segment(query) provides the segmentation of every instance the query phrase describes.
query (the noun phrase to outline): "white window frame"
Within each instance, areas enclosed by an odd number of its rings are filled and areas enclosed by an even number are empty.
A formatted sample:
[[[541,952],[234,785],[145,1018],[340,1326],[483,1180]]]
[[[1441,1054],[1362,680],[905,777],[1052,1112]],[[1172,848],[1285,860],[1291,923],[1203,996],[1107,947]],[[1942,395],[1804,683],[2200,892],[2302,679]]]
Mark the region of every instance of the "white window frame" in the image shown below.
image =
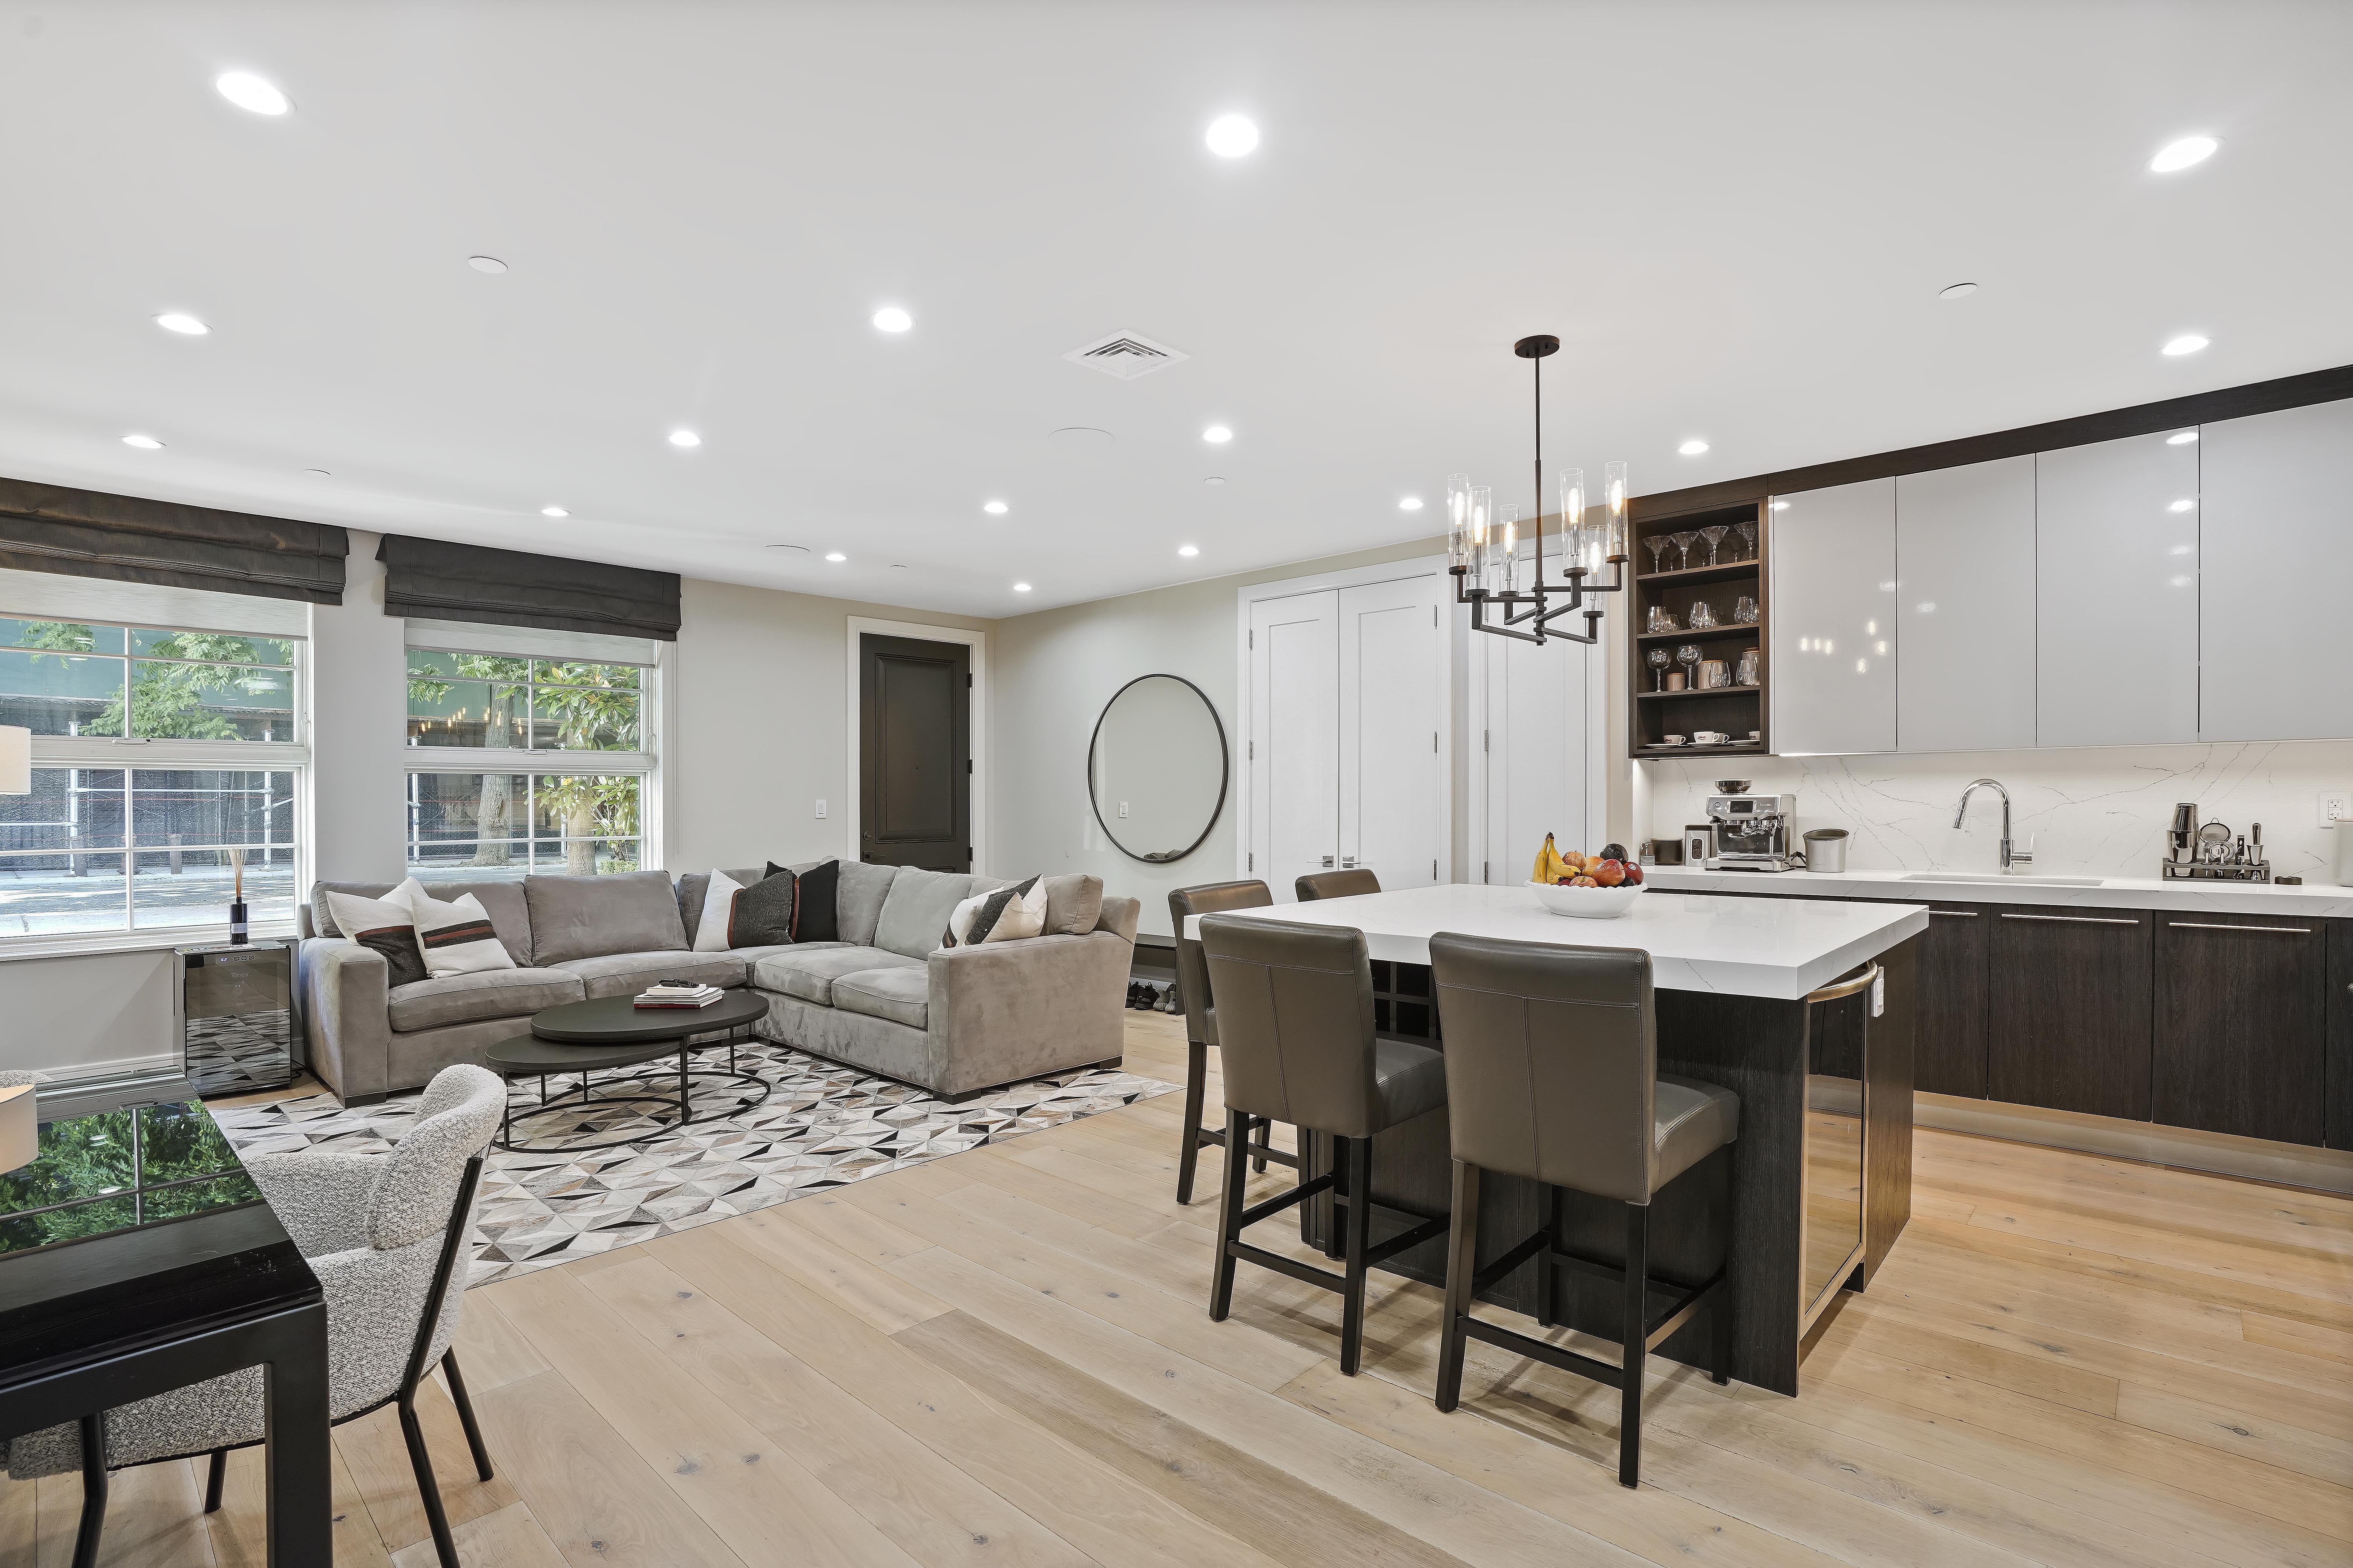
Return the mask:
[[[132,628],[280,640],[290,643],[292,740],[266,742],[33,735],[29,742],[32,769],[78,768],[111,770],[287,772],[293,775],[293,886],[298,891],[311,883],[310,785],[310,644],[307,631],[230,627],[122,612],[136,605],[100,603],[86,606],[41,604],[51,593],[0,598],[0,618],[59,622],[123,629],[125,653],[119,657],[132,664],[130,633]],[[144,848],[130,839],[126,823],[126,845],[114,852],[125,856],[124,928],[87,932],[0,935],[0,962],[78,953],[161,950],[227,936],[225,924],[209,921],[142,928],[132,925],[132,859]],[[252,921],[249,934],[259,939],[293,935],[297,928],[291,909],[284,918]],[[94,585],[93,599],[120,585]],[[36,600],[32,605],[18,605],[19,596]]]

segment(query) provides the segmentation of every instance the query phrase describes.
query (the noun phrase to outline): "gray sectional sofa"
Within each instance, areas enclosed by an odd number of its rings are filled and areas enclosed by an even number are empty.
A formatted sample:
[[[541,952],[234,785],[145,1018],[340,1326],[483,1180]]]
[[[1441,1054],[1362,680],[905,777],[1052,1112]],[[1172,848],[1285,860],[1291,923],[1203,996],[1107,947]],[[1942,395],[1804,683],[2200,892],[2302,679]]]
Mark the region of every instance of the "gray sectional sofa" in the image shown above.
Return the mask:
[[[569,1001],[633,994],[656,980],[672,978],[755,989],[768,999],[762,1037],[956,1099],[1042,1074],[1120,1058],[1137,903],[1106,895],[1088,929],[975,947],[940,948],[949,914],[962,899],[1006,885],[998,879],[843,861],[838,892],[839,941],[693,952],[708,874],[671,879],[658,871],[593,877],[527,877],[519,883],[427,884],[432,897],[477,896],[517,968],[390,985],[384,958],[342,936],[322,896],[328,890],[382,898],[392,883],[319,883],[299,915],[298,994],[313,1072],[347,1105],[421,1086],[451,1062],[480,1062],[491,1045],[528,1031],[531,1014]],[[1084,900],[1049,907],[1047,931],[1082,922]],[[727,873],[746,883],[762,874],[754,868]]]

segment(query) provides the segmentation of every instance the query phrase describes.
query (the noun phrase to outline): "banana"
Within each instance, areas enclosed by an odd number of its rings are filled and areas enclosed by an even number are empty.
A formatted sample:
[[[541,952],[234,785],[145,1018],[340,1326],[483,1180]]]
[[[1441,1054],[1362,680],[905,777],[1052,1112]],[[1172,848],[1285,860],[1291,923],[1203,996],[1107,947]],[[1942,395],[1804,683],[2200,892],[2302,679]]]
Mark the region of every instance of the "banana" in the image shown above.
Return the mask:
[[[1532,876],[1533,880],[1548,885],[1556,884],[1559,878],[1567,873],[1566,865],[1557,852],[1555,835],[1547,833],[1535,862]]]

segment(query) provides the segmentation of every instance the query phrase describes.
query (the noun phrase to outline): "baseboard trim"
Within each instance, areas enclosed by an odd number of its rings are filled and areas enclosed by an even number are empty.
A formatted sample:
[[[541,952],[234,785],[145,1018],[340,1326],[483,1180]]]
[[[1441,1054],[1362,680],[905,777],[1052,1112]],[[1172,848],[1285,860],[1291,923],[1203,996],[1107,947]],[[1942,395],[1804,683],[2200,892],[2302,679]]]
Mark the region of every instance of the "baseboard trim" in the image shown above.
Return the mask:
[[[2211,1173],[2341,1194],[2353,1194],[2353,1151],[2325,1149],[2044,1109],[1918,1091],[1915,1097],[1915,1125],[2139,1162]]]

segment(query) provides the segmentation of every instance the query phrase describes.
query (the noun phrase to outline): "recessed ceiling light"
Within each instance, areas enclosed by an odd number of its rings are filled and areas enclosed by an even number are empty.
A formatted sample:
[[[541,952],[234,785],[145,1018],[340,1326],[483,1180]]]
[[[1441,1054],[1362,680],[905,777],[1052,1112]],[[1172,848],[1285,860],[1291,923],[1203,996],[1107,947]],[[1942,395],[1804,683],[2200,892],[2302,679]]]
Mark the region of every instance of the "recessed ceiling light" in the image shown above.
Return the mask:
[[[2192,510],[2196,504],[2194,499],[2183,498],[2169,504],[2168,510],[2175,513],[2184,513]]]
[[[1204,483],[1210,486],[1223,486],[1227,481],[1223,476],[1209,476],[1205,478]]]
[[[129,434],[121,437],[123,443],[133,447],[147,450],[161,449],[165,444],[152,437],[142,434]]]
[[[1939,291],[1938,298],[1944,300],[1957,300],[1968,297],[1978,291],[1979,286],[1974,282],[1959,282],[1947,287]]]
[[[1199,552],[1197,546],[1190,544],[1186,544],[1179,547],[1177,552],[1181,556],[1189,558],[1197,556]]]
[[[1008,503],[1000,500],[992,500],[984,503],[982,510],[987,513],[992,515],[1005,515],[1008,510]]]
[[[825,558],[828,562],[839,563],[845,562],[847,558],[844,552],[828,552]]]
[[[508,264],[499,258],[484,255],[476,255],[469,258],[469,264],[474,270],[491,275],[503,274],[509,270]]]
[[[280,89],[259,76],[245,71],[231,71],[217,77],[214,85],[223,97],[237,106],[252,112],[268,116],[283,115],[290,106],[290,100]]]
[[[1213,121],[1208,128],[1205,138],[1207,146],[1217,155],[1227,158],[1243,157],[1254,151],[1260,142],[1260,132],[1254,122],[1241,115],[1229,114]]]
[[[158,325],[168,331],[184,335],[207,335],[210,330],[206,323],[192,315],[182,312],[164,312],[153,318]]]
[[[1019,593],[1028,593],[1031,591],[1031,584],[1026,582],[1019,582],[1013,584],[1013,591]]]
[[[2204,161],[2214,153],[2221,144],[2218,139],[2204,135],[2195,135],[2179,139],[2164,146],[2152,159],[2148,166],[2152,172],[2171,173],[2190,167]]]
[[[2180,335],[2164,343],[2161,353],[2168,356],[2182,356],[2200,352],[2209,346],[2210,339],[2195,333]]]
[[[702,437],[691,430],[681,428],[669,433],[668,440],[671,445],[681,447],[694,447],[702,445]]]
[[[1211,426],[1203,431],[1202,437],[1205,441],[1213,444],[1221,444],[1230,441],[1232,435],[1231,429],[1222,426]]]
[[[559,519],[570,516],[567,510],[558,506],[549,506],[541,509],[542,515],[549,518]]]
[[[1677,448],[1679,454],[1689,457],[1702,455],[1709,450],[1709,445],[1706,441],[1694,437],[1683,441]]]
[[[2179,446],[2196,443],[2200,437],[2197,430],[2184,430],[2168,437],[2167,444]]]
[[[1399,510],[1407,511],[1416,511],[1422,509],[1423,503],[1421,498],[1409,496],[1401,499],[1398,503]]]
[[[871,324],[880,331],[891,333],[903,332],[911,329],[913,322],[912,315],[902,308],[887,307],[875,311],[871,319]]]

